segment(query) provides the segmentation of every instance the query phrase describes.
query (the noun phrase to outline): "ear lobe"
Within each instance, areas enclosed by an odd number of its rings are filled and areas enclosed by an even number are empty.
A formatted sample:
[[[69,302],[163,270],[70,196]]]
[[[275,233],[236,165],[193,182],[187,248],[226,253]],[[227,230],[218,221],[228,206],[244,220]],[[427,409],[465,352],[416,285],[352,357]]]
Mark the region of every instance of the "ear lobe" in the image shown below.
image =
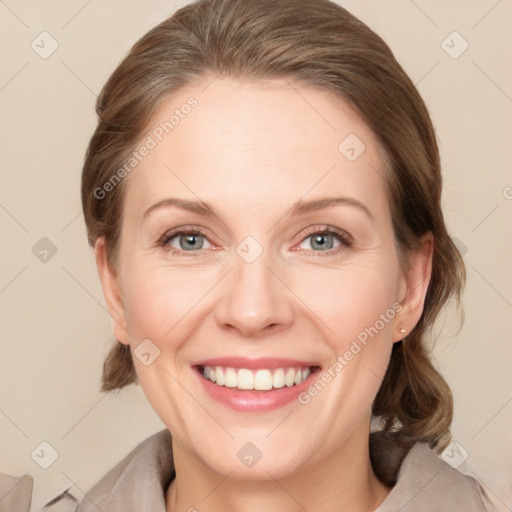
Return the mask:
[[[409,255],[409,266],[404,276],[404,281],[403,286],[400,315],[396,317],[396,327],[393,334],[393,342],[399,341],[412,331],[419,320],[423,312],[425,299],[430,281],[432,269],[432,263],[434,248],[434,237],[432,233],[428,232],[420,238],[420,247]],[[399,332],[398,327],[405,329],[405,335]]]
[[[121,296],[119,282],[117,273],[108,263],[106,242],[104,237],[99,237],[96,242],[94,249],[97,267],[102,287],[103,292],[112,321],[113,334],[118,341],[129,346],[129,334],[126,328],[126,319],[123,302]]]

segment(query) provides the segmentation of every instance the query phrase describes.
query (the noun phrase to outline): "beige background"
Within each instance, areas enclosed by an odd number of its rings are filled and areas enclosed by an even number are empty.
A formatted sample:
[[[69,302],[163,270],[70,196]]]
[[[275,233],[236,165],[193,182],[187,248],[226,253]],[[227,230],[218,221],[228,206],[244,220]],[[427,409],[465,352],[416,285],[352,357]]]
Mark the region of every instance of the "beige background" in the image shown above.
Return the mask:
[[[2,153],[1,158],[0,221],[1,229],[0,302],[2,347],[0,367],[0,472],[18,475],[29,472],[35,478],[34,511],[67,487],[79,499],[94,482],[136,444],[164,426],[148,405],[140,388],[133,385],[118,394],[101,395],[98,389],[102,362],[111,341],[111,327],[96,272],[92,252],[88,249],[79,199],[79,181],[84,150],[95,125],[94,102],[99,89],[122,57],[143,33],[186,3],[157,0],[137,2],[82,0],[64,2],[0,0],[1,55],[0,92]],[[458,469],[479,478],[501,511],[512,509],[512,337],[509,329],[512,312],[511,230],[512,210],[511,134],[512,120],[512,2],[508,0],[435,1],[417,0],[339,1],[385,38],[425,98],[439,134],[445,176],[444,207],[449,229],[464,251],[469,276],[465,299],[466,322],[458,335],[454,312],[447,313],[437,327],[436,359],[455,395],[454,438],[469,455]],[[48,469],[40,468],[30,455],[45,440],[58,452],[58,457]],[[44,236],[50,239],[58,252],[42,262],[36,245]],[[32,40],[39,53],[51,50],[51,41],[45,30],[59,43],[56,52],[44,59],[31,48]],[[465,40],[470,46],[460,56]]]

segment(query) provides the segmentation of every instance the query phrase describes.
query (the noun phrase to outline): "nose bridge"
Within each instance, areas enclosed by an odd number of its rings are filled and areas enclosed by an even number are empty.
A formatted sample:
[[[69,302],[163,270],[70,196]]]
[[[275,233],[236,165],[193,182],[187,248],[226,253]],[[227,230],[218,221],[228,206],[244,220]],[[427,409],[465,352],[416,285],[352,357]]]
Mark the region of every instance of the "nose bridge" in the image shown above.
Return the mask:
[[[275,329],[279,326],[283,327],[290,324],[293,319],[293,306],[290,295],[286,287],[275,275],[281,266],[269,250],[265,250],[253,237],[247,237],[236,248],[233,258],[233,270],[230,274],[229,281],[223,296],[217,305],[216,312],[217,321],[224,326],[230,326],[246,336],[256,336],[270,326]]]

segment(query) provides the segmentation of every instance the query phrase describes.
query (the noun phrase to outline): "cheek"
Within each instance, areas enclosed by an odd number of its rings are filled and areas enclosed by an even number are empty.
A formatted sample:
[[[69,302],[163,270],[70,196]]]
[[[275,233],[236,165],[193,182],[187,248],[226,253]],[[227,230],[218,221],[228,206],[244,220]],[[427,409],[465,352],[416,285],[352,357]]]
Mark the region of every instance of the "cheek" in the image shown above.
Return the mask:
[[[155,353],[159,355],[148,366],[134,358],[135,369],[142,389],[153,408],[159,415],[163,422],[179,430],[185,428],[187,410],[195,410],[196,404],[178,383],[181,379],[180,373],[183,362],[182,348],[193,335],[194,330],[201,321],[198,316],[201,304],[200,299],[215,281],[209,284],[210,280],[206,273],[198,274],[190,270],[166,268],[152,265],[146,265],[143,258],[126,265],[124,275],[130,276],[124,288],[126,295],[125,307],[127,323],[131,337],[132,350],[137,354],[137,346],[144,340],[149,339],[158,349],[150,348],[151,358]]]
[[[359,334],[377,323],[379,330],[383,330],[390,325],[395,313],[393,306],[396,297],[397,267],[391,261],[387,265],[377,261],[366,261],[347,264],[337,269],[319,267],[303,273],[294,286],[298,296],[309,306],[323,323],[328,327],[329,338],[342,349],[347,341],[355,338]],[[382,315],[386,315],[384,325],[382,325]]]
[[[184,331],[190,323],[190,319],[194,317],[194,313],[200,309],[201,300],[213,286],[218,277],[214,270],[187,268],[170,268],[164,265],[155,267],[147,265],[143,261],[126,266],[126,273],[130,278],[125,289],[126,293],[126,318],[134,345],[142,339],[149,338],[163,350],[164,339],[169,343],[180,333],[181,340],[185,335]]]
[[[327,400],[333,400],[332,406],[337,408],[342,395],[348,407],[354,411],[368,409],[379,388],[387,367],[391,351],[394,319],[401,306],[395,302],[396,280],[398,276],[398,268],[390,260],[387,265],[372,262],[352,264],[336,270],[318,269],[313,272],[305,273],[297,293],[316,314],[311,317],[317,327],[322,329],[324,341],[328,344],[331,359],[325,376],[333,392]]]

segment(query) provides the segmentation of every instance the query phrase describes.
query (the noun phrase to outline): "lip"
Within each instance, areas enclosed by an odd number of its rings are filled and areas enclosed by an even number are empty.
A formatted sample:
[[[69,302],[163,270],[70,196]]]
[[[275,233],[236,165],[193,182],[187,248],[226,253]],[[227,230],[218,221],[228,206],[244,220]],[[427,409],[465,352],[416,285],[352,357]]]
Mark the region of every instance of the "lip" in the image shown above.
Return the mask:
[[[270,358],[251,359],[236,357],[215,358],[202,361],[193,365],[192,368],[204,389],[214,400],[233,410],[241,412],[253,412],[257,413],[271,411],[285,406],[297,399],[298,395],[306,390],[317,376],[320,366],[307,362],[290,359]],[[203,377],[202,372],[202,366],[218,366],[251,369],[289,367],[311,367],[312,371],[306,380],[299,384],[293,386],[265,391],[243,390],[218,385]]]
[[[257,369],[272,369],[282,367],[308,367],[319,366],[318,363],[309,361],[303,361],[294,359],[270,357],[260,358],[249,358],[233,356],[231,357],[218,357],[200,361],[192,364],[192,366],[218,366],[238,368]]]

